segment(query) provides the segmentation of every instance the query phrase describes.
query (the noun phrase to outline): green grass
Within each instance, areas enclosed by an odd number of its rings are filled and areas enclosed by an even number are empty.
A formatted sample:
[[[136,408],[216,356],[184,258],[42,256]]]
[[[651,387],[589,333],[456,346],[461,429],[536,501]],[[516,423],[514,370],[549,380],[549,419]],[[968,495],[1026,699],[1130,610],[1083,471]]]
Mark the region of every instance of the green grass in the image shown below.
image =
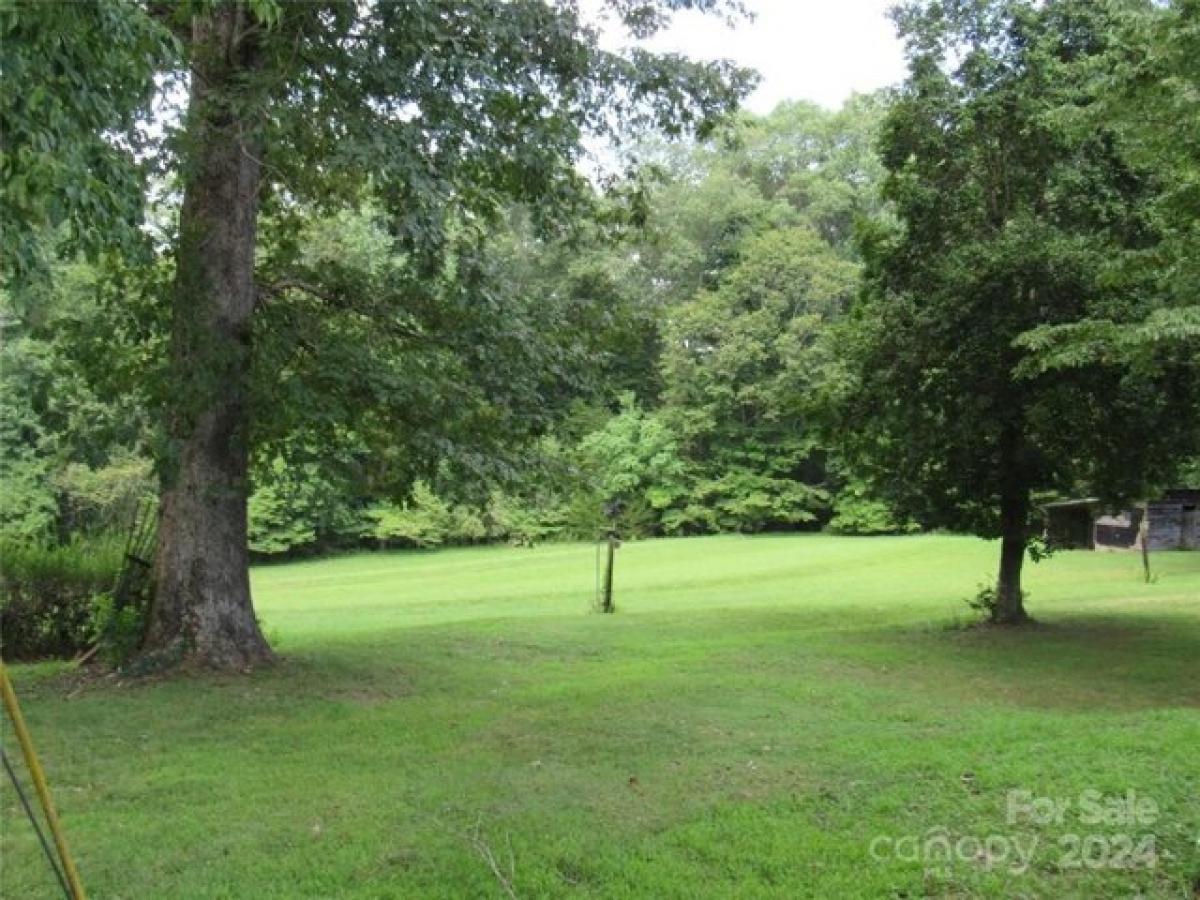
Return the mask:
[[[994,570],[996,546],[957,536],[849,539],[817,535],[631,542],[618,552],[616,616],[590,614],[595,548],[579,545],[366,555],[260,568],[253,573],[258,608],[284,662],[248,677],[184,677],[165,682],[72,686],[51,666],[17,668],[18,685],[91,896],[103,898],[504,897],[489,855],[519,897],[1192,897],[1200,872],[1200,554],[1159,554],[1157,583],[1142,584],[1134,556],[1070,552],[1028,569],[1029,607],[1041,624],[1023,631],[954,628],[969,617],[963,600]],[[1060,824],[1006,823],[1008,791],[1075,800],[1088,788],[1110,797],[1132,791],[1159,806],[1153,823],[1088,825],[1073,808]],[[874,839],[942,834],[952,839],[995,836],[1038,842],[1027,873],[985,856],[929,865]],[[3,897],[53,897],[55,892],[9,789],[3,795]],[[1154,868],[1076,868],[1062,840],[1093,835],[1119,850],[1119,834],[1154,835],[1159,858]]]

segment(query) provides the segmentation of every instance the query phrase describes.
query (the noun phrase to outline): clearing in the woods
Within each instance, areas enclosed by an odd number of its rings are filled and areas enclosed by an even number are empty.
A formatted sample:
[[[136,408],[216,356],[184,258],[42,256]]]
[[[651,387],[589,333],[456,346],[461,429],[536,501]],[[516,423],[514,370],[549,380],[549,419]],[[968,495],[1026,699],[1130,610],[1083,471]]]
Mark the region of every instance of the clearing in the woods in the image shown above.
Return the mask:
[[[1036,626],[1014,630],[974,629],[964,599],[994,575],[995,545],[956,536],[861,539],[769,535],[630,542],[618,552],[615,616],[589,614],[595,583],[595,547],[581,544],[373,554],[256,568],[256,607],[283,662],[249,677],[184,676],[161,682],[80,681],[55,665],[15,667],[15,676],[85,882],[94,898],[435,897],[1191,897],[1200,875],[1200,554],[1159,554],[1154,584],[1143,584],[1136,555],[1073,552],[1030,567],[1027,585]],[[54,897],[56,888],[10,790],[3,793],[3,882],[7,897]]]

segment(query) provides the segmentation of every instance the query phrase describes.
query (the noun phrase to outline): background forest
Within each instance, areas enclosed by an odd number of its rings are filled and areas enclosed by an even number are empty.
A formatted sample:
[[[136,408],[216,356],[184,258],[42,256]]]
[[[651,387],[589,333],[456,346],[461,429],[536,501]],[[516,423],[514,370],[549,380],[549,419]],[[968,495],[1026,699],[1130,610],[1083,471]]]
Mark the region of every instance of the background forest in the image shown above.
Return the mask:
[[[817,403],[837,352],[830,327],[844,319],[859,281],[855,223],[884,216],[879,190],[882,168],[874,146],[885,102],[881,97],[857,97],[836,113],[805,103],[788,103],[767,117],[744,116],[714,139],[700,144],[661,143],[638,148],[653,169],[601,203],[600,216],[570,223],[556,237],[538,237],[521,208],[514,208],[483,249],[487,299],[503,318],[466,327],[452,297],[435,298],[412,317],[456,335],[445,341],[380,334],[348,315],[317,329],[305,306],[322,301],[295,284],[273,291],[257,329],[256,377],[263,393],[285,391],[296,411],[267,424],[256,446],[250,513],[251,547],[260,556],[312,553],[353,546],[407,546],[592,537],[605,525],[604,502],[621,501],[618,529],[628,536],[828,527],[853,534],[910,529],[869,496],[817,434]],[[53,263],[53,275],[23,307],[6,297],[2,375],[5,485],[0,510],[4,540],[66,542],[122,530],[138,500],[155,495],[153,403],[164,338],[144,310],[126,300],[147,288],[139,283],[114,285],[100,266],[83,260]],[[267,223],[265,240],[284,242],[306,268],[337,269],[350,303],[372,303],[373,286],[405,264],[392,255],[382,218],[367,204],[352,213]],[[537,393],[540,413],[519,445],[480,450],[478,437],[518,393]],[[380,427],[368,414],[369,395],[404,410],[405,421]],[[170,232],[172,211],[167,201],[155,226]]]

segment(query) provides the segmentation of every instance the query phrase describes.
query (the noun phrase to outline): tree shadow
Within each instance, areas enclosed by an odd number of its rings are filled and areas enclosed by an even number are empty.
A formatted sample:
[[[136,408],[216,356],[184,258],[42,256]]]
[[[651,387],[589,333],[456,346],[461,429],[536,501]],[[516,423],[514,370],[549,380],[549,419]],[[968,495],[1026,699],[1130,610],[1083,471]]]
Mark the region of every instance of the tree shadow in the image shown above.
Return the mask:
[[[1083,710],[1128,710],[1154,708],[1200,708],[1200,622],[1184,616],[1060,614],[1020,627],[886,629],[863,637],[866,656],[881,650],[916,683],[927,683],[931,691],[968,692],[975,700],[1035,708]]]

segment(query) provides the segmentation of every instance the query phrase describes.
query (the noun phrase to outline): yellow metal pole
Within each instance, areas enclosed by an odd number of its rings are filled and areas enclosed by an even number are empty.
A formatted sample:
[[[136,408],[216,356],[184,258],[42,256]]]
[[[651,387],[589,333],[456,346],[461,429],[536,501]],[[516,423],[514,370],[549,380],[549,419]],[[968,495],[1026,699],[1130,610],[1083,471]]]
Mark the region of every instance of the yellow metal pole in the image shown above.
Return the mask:
[[[24,721],[16,696],[4,664],[0,660],[0,691],[3,695],[3,701],[47,820],[74,900],[85,900],[85,894],[63,833],[48,787],[43,771]]]

